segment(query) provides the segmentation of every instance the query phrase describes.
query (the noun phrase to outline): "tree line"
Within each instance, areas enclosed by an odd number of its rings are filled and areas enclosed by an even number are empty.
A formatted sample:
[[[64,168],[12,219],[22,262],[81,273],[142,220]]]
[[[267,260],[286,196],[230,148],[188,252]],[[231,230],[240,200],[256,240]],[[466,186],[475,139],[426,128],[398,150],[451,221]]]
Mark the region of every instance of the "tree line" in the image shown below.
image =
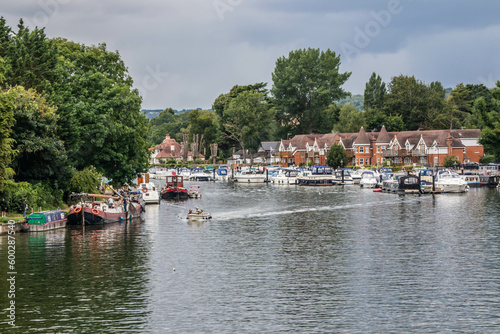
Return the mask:
[[[357,133],[362,126],[368,131],[379,131],[383,125],[390,131],[402,131],[444,129],[477,128],[483,130],[480,142],[491,160],[500,161],[500,80],[492,90],[481,84],[458,84],[451,92],[446,90],[439,81],[426,84],[413,76],[401,75],[393,77],[387,84],[375,72],[367,79],[363,96],[363,108],[358,108],[354,103],[344,103],[350,93],[343,90],[342,86],[349,78],[352,73],[339,71],[340,57],[330,50],[308,49],[291,51],[288,56],[277,59],[272,78],[272,87],[268,91],[266,82],[242,86],[236,85],[228,92],[217,97],[212,105],[212,110],[195,110],[186,115],[174,115],[173,110],[167,109],[150,122],[149,140],[154,144],[159,144],[167,132],[181,142],[184,134],[189,134],[191,139],[196,134],[203,134],[205,152],[214,143],[218,143],[220,158],[230,158],[233,148],[243,149],[244,154],[256,152],[261,142],[286,139],[298,134],[338,132]],[[362,103],[356,98],[356,103]]]
[[[8,200],[12,209],[20,206],[23,197],[31,201],[31,207],[58,205],[73,191],[91,191],[102,174],[117,184],[128,182],[147,167],[148,145],[146,135],[149,124],[140,110],[141,99],[118,52],[108,51],[105,44],[88,46],[59,38],[48,39],[43,29],[36,28],[31,31],[20,19],[17,29],[10,28],[2,16],[0,21],[0,195]]]
[[[425,83],[412,76],[402,75],[394,77],[386,83],[375,72],[367,81],[363,98],[364,111],[351,104],[339,103],[351,95],[342,88],[352,73],[340,71],[341,57],[331,50],[323,51],[311,48],[295,50],[276,60],[270,89],[262,82],[246,85],[236,85],[228,92],[220,94],[213,102],[211,110],[195,110],[177,115],[170,107],[148,122],[140,110],[142,100],[118,52],[109,51],[105,44],[88,46],[61,38],[47,38],[43,28],[28,29],[20,19],[16,30],[7,26],[5,19],[0,17],[0,196],[6,197],[14,205],[20,206],[23,197],[31,198],[32,206],[60,203],[71,191],[91,191],[102,174],[116,184],[128,182],[147,167],[148,148],[159,143],[169,134],[181,143],[187,134],[190,142],[197,138],[204,138],[199,151],[209,156],[212,143],[218,145],[220,159],[228,158],[234,149],[242,149],[244,154],[256,152],[261,142],[290,138],[297,134],[337,132],[358,132],[360,128],[377,131],[383,125],[390,131],[455,128],[482,128],[481,142],[496,161],[500,160],[500,80],[492,90],[483,85],[459,84],[448,95],[440,82]]]

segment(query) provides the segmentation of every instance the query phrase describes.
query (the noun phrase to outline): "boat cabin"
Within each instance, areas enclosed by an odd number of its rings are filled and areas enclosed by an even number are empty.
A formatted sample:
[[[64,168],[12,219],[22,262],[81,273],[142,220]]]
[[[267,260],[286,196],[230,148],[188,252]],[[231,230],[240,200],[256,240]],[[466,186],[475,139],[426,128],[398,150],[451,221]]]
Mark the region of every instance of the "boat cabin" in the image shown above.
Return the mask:
[[[184,187],[183,182],[183,176],[179,175],[168,175],[167,177],[166,175],[166,180],[165,187],[168,188],[175,188]]]

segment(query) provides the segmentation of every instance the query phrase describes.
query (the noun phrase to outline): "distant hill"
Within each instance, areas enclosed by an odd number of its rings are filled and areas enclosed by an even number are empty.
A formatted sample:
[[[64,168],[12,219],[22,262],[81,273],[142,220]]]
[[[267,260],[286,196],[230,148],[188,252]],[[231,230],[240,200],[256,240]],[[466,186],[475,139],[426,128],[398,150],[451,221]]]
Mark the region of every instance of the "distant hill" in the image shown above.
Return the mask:
[[[148,120],[153,118],[158,117],[158,115],[165,109],[142,109],[141,112],[145,115]],[[180,114],[185,112],[189,112],[193,110],[202,110],[201,108],[197,108],[195,109],[188,109],[176,110],[174,109],[175,114]]]
[[[350,97],[337,101],[337,105],[341,106],[341,105],[352,102],[356,107],[356,109],[360,110],[364,110],[363,104],[364,102],[364,96],[360,94],[356,94],[358,95],[353,95]]]

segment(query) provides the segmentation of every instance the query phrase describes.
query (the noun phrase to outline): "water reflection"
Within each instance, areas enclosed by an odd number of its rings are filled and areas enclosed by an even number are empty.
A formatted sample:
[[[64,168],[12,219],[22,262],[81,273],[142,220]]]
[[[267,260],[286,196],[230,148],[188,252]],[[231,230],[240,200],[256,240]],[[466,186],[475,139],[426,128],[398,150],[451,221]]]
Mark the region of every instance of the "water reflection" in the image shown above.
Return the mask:
[[[18,235],[19,306],[21,331],[30,329],[45,332],[208,332],[226,333],[243,332],[411,332],[470,331],[492,332],[500,330],[498,288],[500,284],[500,200],[498,190],[474,189],[468,193],[430,196],[401,196],[362,190],[353,186],[324,188],[216,183],[202,183],[202,199],[148,206],[144,221],[93,228],[75,228],[44,234]],[[193,206],[212,213],[211,221],[188,221],[184,216]],[[5,291],[5,282],[0,282],[0,288]],[[0,271],[5,269],[5,262],[0,264]]]

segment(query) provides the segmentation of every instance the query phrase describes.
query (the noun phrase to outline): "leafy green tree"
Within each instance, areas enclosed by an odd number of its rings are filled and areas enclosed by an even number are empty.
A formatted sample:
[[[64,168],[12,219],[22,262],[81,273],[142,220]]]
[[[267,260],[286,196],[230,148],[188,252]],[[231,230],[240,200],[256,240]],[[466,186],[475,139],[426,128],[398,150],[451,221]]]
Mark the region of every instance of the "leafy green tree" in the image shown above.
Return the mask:
[[[340,114],[341,106],[337,105],[338,104],[333,103],[325,109],[325,110],[321,115],[322,121],[319,126],[318,129],[318,133],[326,133],[331,132],[331,131],[335,124],[339,123],[339,118]],[[356,106],[353,102],[352,104],[356,107]]]
[[[226,152],[225,156],[229,156],[233,146],[239,146],[239,143],[231,136],[226,128],[226,124],[229,122],[225,111],[229,106],[230,102],[240,94],[247,91],[254,92],[262,94],[267,105],[271,107],[273,102],[267,97],[268,91],[265,87],[267,84],[262,82],[249,85],[241,86],[237,85],[233,86],[229,92],[218,96],[213,103],[212,108],[218,117],[220,134],[219,147],[219,151]],[[270,119],[270,124],[274,124],[274,121]],[[274,133],[270,133],[269,136],[274,136]],[[262,140],[271,139],[269,138],[262,138]]]
[[[327,153],[326,160],[326,164],[330,167],[336,169],[340,167],[345,166],[348,162],[348,158],[344,149],[342,145],[340,144],[334,143],[330,148]]]
[[[194,110],[188,113],[189,123],[189,133],[191,137],[196,134],[203,134],[204,148],[209,152],[210,145],[217,142],[219,138],[219,128],[217,116],[214,111],[204,110]]]
[[[244,159],[246,159],[246,150],[256,151],[260,145],[261,138],[265,138],[270,134],[266,133],[270,130],[269,124],[274,119],[274,109],[269,107],[263,94],[258,92],[248,90],[241,93],[230,100],[229,105],[224,109],[225,131],[225,135],[237,142],[244,152]]]
[[[373,72],[368,82],[366,83],[364,93],[364,110],[376,109],[380,109],[384,106],[385,96],[387,92],[385,84],[382,80],[380,76]]]
[[[482,130],[481,137],[479,143],[484,146],[485,151],[494,156],[496,161],[500,161],[500,122],[496,122],[494,128],[486,128]]]
[[[99,188],[102,179],[102,175],[96,171],[96,170],[93,166],[89,166],[80,171],[76,171],[73,175],[69,183],[69,191],[77,193],[95,193]]]
[[[424,83],[412,76],[401,75],[393,78],[388,86],[388,93],[385,100],[384,109],[387,116],[396,116],[401,115],[403,121],[405,126],[405,130],[410,130],[425,129],[431,122],[434,114],[442,101],[443,95],[438,89],[441,84],[435,83],[430,87],[426,86]]]
[[[351,103],[342,105],[340,109],[339,120],[334,126],[333,129],[336,132],[354,133],[359,131],[361,127],[366,127],[365,111],[361,110],[357,110],[355,106]]]
[[[63,142],[58,137],[56,132],[57,128],[57,115],[55,111],[55,107],[46,102],[45,98],[32,89],[27,90],[22,87],[19,86],[9,89],[8,93],[14,102],[14,112],[15,124],[12,130],[12,138],[15,142],[14,148],[17,152],[16,156],[12,163],[12,167],[15,172],[15,177],[16,181],[28,181],[30,182],[43,180],[62,181],[67,177],[69,172],[67,168],[67,157]]]
[[[13,87],[18,85],[28,89],[34,89],[52,102],[56,102],[58,99],[57,91],[61,88],[62,73],[58,57],[59,55],[56,43],[52,40],[48,39],[43,29],[36,28],[32,31],[25,27],[22,18],[18,25],[18,32],[10,34],[10,28],[6,28],[5,22],[0,22],[0,43],[8,47],[1,52],[0,56],[5,57],[8,67],[7,79],[5,85]]]
[[[0,91],[0,189],[6,177],[6,169],[9,165],[13,157],[15,152],[13,148],[14,141],[11,136],[13,127],[15,122],[14,115],[14,97],[10,94]],[[0,66],[2,63],[0,57]],[[0,69],[0,76],[1,74],[1,67]]]
[[[150,126],[148,136],[148,141],[155,145],[160,144],[164,139],[167,134],[169,134],[171,138],[175,138],[177,142],[181,143],[183,139],[182,136],[184,133],[188,133],[189,119],[189,112],[184,112],[176,115],[172,108],[167,108],[160,113],[157,117],[150,120]]]
[[[323,120],[322,114],[329,105],[340,99],[349,96],[348,92],[344,91],[341,86],[350,78],[351,72],[339,73],[340,57],[330,50],[324,51],[308,48],[291,51],[287,57],[281,57],[277,59],[274,71],[272,74],[273,84],[271,91],[277,111],[277,119],[282,128],[282,136],[288,133],[296,134],[301,133],[315,133],[320,127]]]
[[[60,93],[62,102],[59,108],[59,130],[68,152],[70,164],[80,171],[91,164],[100,172],[117,184],[131,181],[137,173],[143,171],[147,165],[148,155],[147,133],[148,129],[147,121],[140,110],[141,100],[137,90],[132,88],[133,82],[118,52],[107,51],[105,43],[95,46],[87,46],[57,38],[56,42],[61,53],[61,64],[64,74],[62,85],[66,89]]]
[[[445,167],[451,167],[461,164],[457,156],[451,155],[452,156],[447,156],[444,158],[443,165]]]

